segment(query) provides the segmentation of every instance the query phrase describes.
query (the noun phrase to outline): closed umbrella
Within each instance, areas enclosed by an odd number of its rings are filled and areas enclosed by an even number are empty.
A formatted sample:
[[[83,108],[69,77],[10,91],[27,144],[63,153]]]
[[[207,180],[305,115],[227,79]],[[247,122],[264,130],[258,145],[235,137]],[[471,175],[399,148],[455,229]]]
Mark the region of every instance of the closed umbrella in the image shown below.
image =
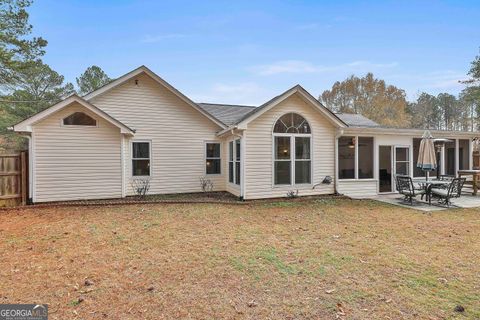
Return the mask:
[[[427,171],[433,171],[437,168],[436,154],[435,150],[433,137],[427,129],[423,135],[420,144],[419,153],[417,163],[417,167],[425,171],[426,179],[428,179]]]

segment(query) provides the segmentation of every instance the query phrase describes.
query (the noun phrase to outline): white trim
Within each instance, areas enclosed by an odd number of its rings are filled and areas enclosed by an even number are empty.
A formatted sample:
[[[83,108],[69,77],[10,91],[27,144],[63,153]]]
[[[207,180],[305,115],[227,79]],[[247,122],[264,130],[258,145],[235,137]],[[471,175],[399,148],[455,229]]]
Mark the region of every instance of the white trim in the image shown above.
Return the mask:
[[[472,170],[473,168],[473,143],[472,139],[468,139],[469,141],[469,170]]]
[[[144,139],[133,139],[130,144],[130,154],[131,168],[130,177],[131,175],[132,179],[146,177],[153,177],[153,165],[152,144],[152,140]],[[133,175],[133,161],[136,160],[149,160],[149,175]],[[133,145],[135,143],[148,143],[149,145],[149,158],[134,158],[133,155],[134,150]]]
[[[377,145],[378,151],[378,157],[380,156],[380,152],[379,151],[381,147],[386,147],[390,148],[390,165],[391,177],[390,181],[391,187],[390,191],[381,192],[380,189],[380,181],[381,183],[380,177],[378,177],[377,190],[377,194],[393,194],[397,192],[393,191],[394,189],[395,191],[395,185],[394,170],[395,172],[394,165],[394,155],[395,145],[382,144],[378,144],[380,145]],[[380,168],[380,165],[378,165],[378,172]],[[378,163],[380,163],[379,159],[378,158]]]
[[[199,112],[213,122],[223,129],[228,127],[212,116],[183,94],[163,79],[148,68],[142,65],[138,68],[120,77],[114,81],[88,94],[83,97],[84,99],[89,101],[96,97],[101,95],[110,90],[128,81],[134,77],[141,75],[143,73],[145,74],[166,88],[183,101]]]
[[[445,145],[444,143],[441,147],[441,151],[440,156],[441,166],[440,175],[445,175],[445,166],[446,162],[445,151]]]
[[[313,134],[300,134],[290,133],[286,134],[282,133],[272,133],[272,179],[271,181],[272,185],[272,189],[280,188],[285,187],[292,187],[313,186],[313,169],[314,165],[313,156]],[[310,161],[310,182],[306,183],[295,183],[296,174],[295,176],[296,155],[295,150],[296,143],[295,138],[309,138],[310,150],[310,159],[300,159],[297,161]],[[275,161],[290,162],[290,184],[275,184]],[[276,159],[276,155],[275,140],[276,137],[288,137],[290,142],[290,155],[289,159]]]
[[[394,145],[393,156],[393,176],[395,176],[397,175],[396,168],[397,161],[396,156],[396,149],[403,148],[408,150],[408,159],[406,160],[401,160],[398,162],[403,163],[407,163],[409,167],[408,170],[409,174],[408,174],[411,178],[412,163],[411,159],[412,161],[411,155],[412,153],[410,149],[410,146],[406,145]]]
[[[459,139],[455,139],[455,172],[454,174],[456,178],[459,170]]]
[[[212,177],[217,176],[221,176],[223,172],[222,167],[222,150],[223,152],[222,144],[220,140],[205,140],[204,143],[204,174],[207,176]],[[211,174],[207,173],[206,163],[207,159],[217,160],[220,160],[220,173],[215,173]],[[207,158],[207,144],[218,144],[220,148],[219,155],[219,157],[209,157]]]
[[[32,192],[31,196],[33,204],[34,203],[36,203],[36,176],[36,149],[35,145],[36,141],[35,136],[35,130],[32,130],[31,137],[32,150],[31,154],[32,162],[32,170],[30,178],[32,181]]]
[[[106,120],[106,121],[119,128],[121,133],[133,135],[134,131],[126,126],[122,123],[112,117],[100,109],[76,95],[72,95],[64,100],[38,113],[31,117],[26,119],[19,123],[14,126],[14,131],[19,132],[32,132],[32,126],[36,123],[56,112],[74,103],[77,103],[84,107],[96,115]]]
[[[240,195],[244,200],[246,195],[245,188],[246,184],[245,175],[245,166],[246,160],[245,162],[246,154],[246,132],[244,131],[240,140],[241,157],[240,158],[240,177],[241,175],[240,184]]]
[[[358,180],[359,178],[359,169],[358,165],[359,161],[358,162],[359,152],[359,142],[358,144],[359,137],[357,136],[355,137],[354,156],[354,168],[355,166],[354,174],[355,180]]]
[[[60,120],[60,124],[62,127],[69,128],[98,128],[99,126],[99,122],[97,118],[96,120],[96,117],[82,111],[73,111],[73,112],[66,116],[61,119]],[[76,113],[82,113],[93,119],[95,121],[95,125],[76,125],[64,124],[64,120],[74,114]]]
[[[32,199],[32,203],[33,201],[33,181],[32,176],[33,178],[33,163],[34,153],[32,150],[32,136],[26,135],[25,136],[28,140],[28,177],[29,177],[28,181],[29,187],[28,185],[29,194],[29,198]]]
[[[371,128],[353,127],[349,127],[344,129],[344,135],[361,135],[365,136],[378,135],[390,135],[403,136],[422,137],[425,131],[426,130],[414,129],[386,128]],[[451,139],[464,137],[467,138],[480,137],[480,132],[452,131],[430,130],[431,134],[435,137],[442,137]]]
[[[338,127],[347,127],[344,123],[321,104],[318,100],[312,98],[310,94],[304,89],[298,85],[293,87],[271,101],[267,102],[267,104],[260,107],[261,109],[250,116],[244,119],[238,123],[235,127],[243,128],[247,127],[248,123],[254,120],[266,112],[279,104],[294,94],[299,94],[302,98],[308,102],[316,108],[333,124]],[[223,131],[219,133],[220,135]]]
[[[375,180],[377,176],[375,172],[376,168],[376,139],[374,136],[362,135],[342,135],[337,137],[336,142],[336,150],[337,148],[336,157],[336,168],[337,176],[339,177],[338,168],[338,158],[339,154],[338,151],[339,147],[338,143],[340,138],[345,137],[350,137],[354,138],[355,142],[354,151],[354,178],[342,178],[338,178],[338,181],[364,181]],[[372,172],[372,178],[359,178],[359,138],[372,138],[372,145],[373,149],[372,151],[373,155]]]
[[[121,139],[120,153],[121,153],[120,157],[121,159],[120,163],[121,167],[121,196],[123,199],[126,195],[126,188],[125,169],[125,139],[124,135],[121,135],[120,139]]]
[[[227,183],[232,187],[238,189],[240,189],[240,196],[242,196],[242,162],[243,156],[242,143],[243,135],[242,137],[238,136],[234,136],[233,138],[228,140],[228,145],[227,164],[228,168],[227,169]],[[240,184],[235,183],[237,179],[236,170],[236,163],[240,162]],[[240,139],[240,161],[237,161],[237,154],[236,141]],[[234,163],[233,164],[233,182],[230,182],[230,162]],[[232,151],[233,149],[232,155],[233,157],[231,162],[230,159],[230,143],[232,143]]]

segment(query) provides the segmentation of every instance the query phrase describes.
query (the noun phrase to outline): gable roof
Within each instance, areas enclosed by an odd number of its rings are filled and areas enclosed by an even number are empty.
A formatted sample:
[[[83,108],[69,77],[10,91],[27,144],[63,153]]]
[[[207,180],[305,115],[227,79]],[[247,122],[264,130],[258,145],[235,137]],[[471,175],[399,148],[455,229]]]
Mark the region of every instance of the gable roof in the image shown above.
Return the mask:
[[[121,122],[109,115],[105,112],[87,101],[81,97],[75,94],[73,94],[65,99],[50,107],[18,123],[13,126],[13,130],[19,132],[31,132],[32,130],[31,126],[36,123],[40,121],[50,115],[74,103],[78,103],[92,112],[120,129],[121,133],[134,135],[135,130],[130,128]]]
[[[369,127],[367,128],[381,127],[381,125],[366,117],[360,114],[338,113],[336,113],[337,117],[338,117],[350,127]]]
[[[237,105],[224,104],[204,103],[197,103],[201,108],[208,112],[223,123],[228,126],[235,124],[239,120],[241,119],[247,114],[257,107],[253,106]]]
[[[318,109],[327,119],[335,125],[339,127],[345,127],[348,125],[340,119],[337,115],[324,106],[316,99],[306,90],[300,85],[296,85],[290,89],[266,102],[260,106],[252,110],[237,121],[236,124],[240,126],[246,124],[277,105],[289,97],[295,94],[298,94],[308,102]]]
[[[90,93],[86,94],[83,98],[89,101],[98,96],[103,94],[108,91],[126,82],[134,77],[138,76],[142,74],[146,74],[161,85],[166,88],[179,98],[196,110],[212,121],[223,129],[226,128],[226,125],[213,116],[207,111],[202,108],[163,79],[148,68],[142,65],[136,69],[107,84],[96,90]]]

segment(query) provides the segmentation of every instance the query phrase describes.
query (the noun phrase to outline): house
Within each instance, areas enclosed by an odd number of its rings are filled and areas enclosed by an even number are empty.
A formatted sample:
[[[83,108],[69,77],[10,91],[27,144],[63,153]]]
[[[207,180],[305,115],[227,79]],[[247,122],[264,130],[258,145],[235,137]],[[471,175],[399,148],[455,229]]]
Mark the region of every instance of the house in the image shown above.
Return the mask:
[[[290,191],[297,190],[300,196],[339,193],[351,196],[363,197],[395,191],[392,181],[394,174],[409,174],[415,177],[422,177],[424,173],[416,169],[416,161],[422,130],[384,128],[360,115],[334,114],[304,89],[298,85],[257,107],[200,103],[195,103],[143,65],[84,97],[73,95],[43,111],[15,125],[13,130],[29,138],[30,164],[30,193],[33,202],[42,202],[87,199],[118,198],[133,195],[132,180],[150,179],[150,194],[201,192],[200,177],[206,177],[211,180],[216,191],[227,191],[244,199],[283,197]],[[432,131],[433,136],[451,139],[440,151],[441,174],[455,174],[456,170],[472,168],[473,139],[478,135],[470,132],[448,132]]]

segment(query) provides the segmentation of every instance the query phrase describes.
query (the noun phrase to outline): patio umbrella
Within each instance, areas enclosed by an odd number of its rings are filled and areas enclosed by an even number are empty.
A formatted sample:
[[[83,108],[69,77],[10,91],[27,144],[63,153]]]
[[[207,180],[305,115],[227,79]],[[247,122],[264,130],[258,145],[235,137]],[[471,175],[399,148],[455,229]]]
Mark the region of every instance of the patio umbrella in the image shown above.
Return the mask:
[[[428,175],[427,172],[435,170],[437,166],[436,155],[433,137],[428,130],[424,132],[420,145],[417,163],[417,167],[425,171],[426,179],[428,179]]]

